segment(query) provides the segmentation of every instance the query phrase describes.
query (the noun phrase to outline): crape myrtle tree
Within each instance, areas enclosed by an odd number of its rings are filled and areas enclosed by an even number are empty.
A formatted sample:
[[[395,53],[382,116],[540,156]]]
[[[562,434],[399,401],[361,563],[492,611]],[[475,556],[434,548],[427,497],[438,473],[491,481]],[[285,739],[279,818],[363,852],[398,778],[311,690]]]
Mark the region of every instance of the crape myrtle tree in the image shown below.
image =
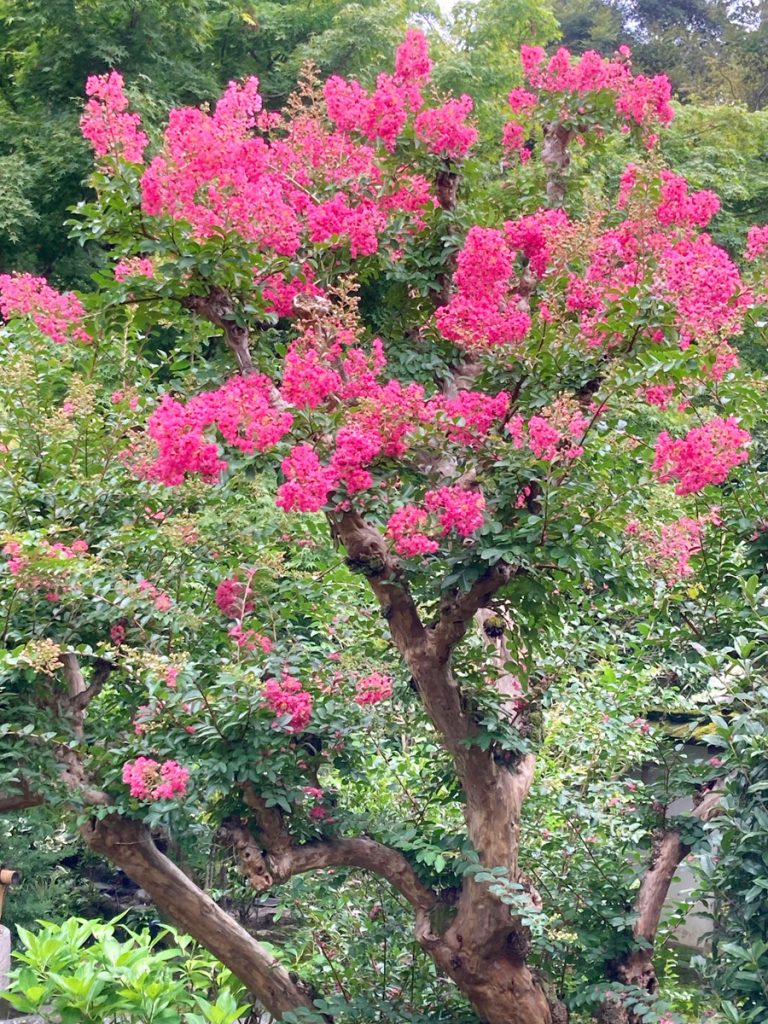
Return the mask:
[[[49,803],[77,813],[84,841],[136,880],[164,913],[222,959],[277,1019],[311,1018],[316,997],[175,863],[173,842],[155,842],[169,816],[225,829],[246,879],[261,893],[302,873],[338,866],[380,875],[412,906],[415,940],[487,1024],[543,1024],[565,1018],[544,977],[530,968],[530,915],[544,898],[522,869],[521,818],[534,775],[547,687],[546,650],[570,601],[619,593],[638,559],[672,585],[698,571],[712,545],[734,548],[765,514],[749,431],[761,417],[761,389],[742,377],[733,343],[758,303],[767,229],[750,231],[746,277],[704,231],[719,202],[662,166],[657,138],[672,117],[667,80],[633,75],[627,50],[608,58],[522,48],[526,85],[509,93],[510,116],[494,158],[476,160],[471,98],[435,95],[424,37],[412,29],[372,91],[336,76],[321,84],[308,75],[281,114],[263,112],[256,80],[230,85],[212,110],[175,109],[161,138],[150,140],[126,102],[119,73],[89,79],[81,130],[96,150],[95,203],[81,208],[80,235],[112,246],[113,267],[81,298],[25,274],[0,277],[6,363],[3,400],[4,528],[3,812]],[[383,839],[352,804],[324,787],[330,772],[364,774],[365,715],[385,718],[394,688],[408,694],[439,745],[464,822],[464,852],[449,871],[417,869],[406,844]],[[657,989],[652,947],[671,877],[717,800],[717,787],[702,793],[687,829],[661,814],[651,857],[640,872],[629,932],[607,969],[614,984],[601,1009],[604,1020],[637,1021]],[[262,542],[256,533],[272,481],[285,522],[324,523],[339,556],[322,579],[301,577],[301,525]],[[332,616],[347,638],[383,635],[363,622],[368,599],[390,644],[369,639],[370,663],[341,679],[317,623]],[[603,154],[624,148],[626,170],[601,194]]]

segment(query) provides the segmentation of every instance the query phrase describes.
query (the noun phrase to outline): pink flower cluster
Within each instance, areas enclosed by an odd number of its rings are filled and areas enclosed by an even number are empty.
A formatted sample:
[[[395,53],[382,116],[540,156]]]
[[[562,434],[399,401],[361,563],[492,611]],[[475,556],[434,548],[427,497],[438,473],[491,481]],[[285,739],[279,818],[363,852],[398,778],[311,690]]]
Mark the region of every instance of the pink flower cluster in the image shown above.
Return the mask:
[[[289,675],[284,674],[280,680],[271,679],[266,682],[264,688],[264,696],[266,704],[278,718],[288,715],[289,719],[285,727],[288,732],[298,732],[305,728],[310,720],[312,708],[312,696],[304,690],[300,682]]]
[[[355,204],[350,204],[348,197],[339,192],[330,199],[320,203],[307,211],[307,224],[310,241],[314,243],[330,242],[333,249],[343,244],[348,244],[352,258],[372,255],[378,250],[378,234],[383,231],[387,222],[386,215],[377,203],[365,197]]]
[[[439,543],[424,532],[428,525],[429,517],[426,510],[414,505],[405,505],[398,509],[389,518],[385,532],[392,542],[397,552],[405,557],[414,557],[435,553],[439,548]]]
[[[571,460],[581,456],[584,450],[581,442],[590,422],[580,412],[561,409],[557,404],[545,415],[536,415],[529,418],[527,426],[521,414],[516,414],[507,422],[506,427],[515,448],[520,449],[527,443],[535,458],[550,462],[562,459]]]
[[[456,290],[449,303],[436,311],[437,326],[444,338],[469,348],[489,348],[517,343],[528,333],[531,322],[528,312],[522,308],[511,286],[515,255],[502,230],[473,226],[467,234],[463,247],[457,256],[457,267],[454,279]]]
[[[747,260],[755,260],[761,257],[768,249],[768,225],[762,226],[755,225],[749,228],[747,236],[747,244],[744,255]]]
[[[374,672],[357,680],[355,687],[356,693],[355,702],[362,706],[376,704],[391,697],[393,690],[393,677],[376,672]]]
[[[155,608],[161,612],[166,612],[170,610],[172,606],[172,601],[169,595],[158,588],[148,580],[143,579],[138,582],[138,588],[140,592],[153,602]]]
[[[255,604],[252,596],[249,592],[250,579],[253,573],[249,573],[247,582],[243,582],[237,574],[222,580],[218,585],[215,592],[215,602],[220,611],[227,617],[233,619],[242,619],[244,615],[253,610]]]
[[[343,132],[357,131],[371,141],[380,140],[387,149],[394,149],[395,144],[407,121],[409,92],[400,87],[391,75],[382,73],[378,76],[375,90],[370,96],[355,79],[348,81],[338,76],[331,76],[324,85],[324,94],[329,118]]]
[[[653,405],[666,411],[677,386],[673,383],[664,385],[662,384],[649,385],[641,389],[640,393],[649,405]]]
[[[466,121],[473,108],[473,102],[470,96],[464,94],[459,98],[449,99],[439,107],[423,109],[416,117],[414,127],[416,135],[429,151],[447,158],[457,160],[463,158],[476,141],[478,136],[477,129]]]
[[[520,53],[525,77],[532,87],[546,93],[566,93],[584,99],[591,93],[608,90],[615,94],[615,108],[618,115],[626,121],[632,121],[640,125],[668,124],[675,114],[670,105],[671,87],[668,77],[662,75],[651,78],[641,75],[633,76],[630,65],[631,53],[627,47],[621,47],[617,59],[610,60],[593,51],[588,51],[575,59],[567,49],[561,46],[548,61],[544,50],[537,46],[522,46]]]
[[[323,464],[315,448],[307,443],[297,445],[288,453],[281,466],[286,481],[278,488],[277,504],[287,511],[318,511],[326,505],[332,492],[342,487],[350,494],[369,489],[374,481],[369,467],[380,457],[398,458],[408,450],[409,435],[421,424],[427,422],[435,415],[435,407],[425,401],[423,388],[415,384],[404,386],[394,379],[380,386],[375,379],[379,363],[374,352],[372,369],[361,349],[348,349],[339,374],[324,367],[315,355],[309,361],[318,389],[332,381],[337,398],[361,398],[357,409],[349,413],[336,434],[333,449],[327,464]],[[291,370],[289,394],[295,396],[298,389],[297,373]],[[308,399],[303,403],[313,405]]]
[[[467,490],[458,486],[450,486],[426,492],[423,506],[405,505],[395,511],[388,521],[386,531],[397,552],[407,558],[436,552],[440,546],[434,536],[447,536],[453,529],[460,537],[467,538],[483,525],[485,501],[482,491]]]
[[[229,634],[240,649],[248,654],[259,648],[264,654],[269,654],[272,649],[272,643],[269,638],[252,629],[244,628],[242,624],[238,622],[229,629]]]
[[[293,258],[305,241],[349,246],[352,258],[376,252],[391,217],[397,220],[397,239],[423,228],[423,211],[434,203],[429,183],[419,175],[401,174],[395,192],[385,186],[376,150],[347,134],[353,128],[392,147],[411,111],[421,108],[421,87],[428,78],[429,60],[423,35],[411,30],[398,53],[396,75],[380,75],[375,93],[369,97],[357,83],[331,78],[326,85],[328,107],[339,128],[333,130],[315,110],[294,111],[291,117],[263,113],[257,79],[250,78],[240,85],[231,82],[212,112],[191,108],[174,109],[170,113],[161,148],[141,177],[142,210],[147,217],[168,217],[180,222],[197,240],[233,233],[269,253]],[[102,154],[108,152],[131,160],[140,160],[145,138],[138,130],[137,115],[127,113],[121,78],[115,73],[88,81],[92,96],[83,119],[83,130]],[[130,276],[128,268],[120,267],[120,275]],[[285,314],[285,296],[278,296]]]
[[[509,93],[507,98],[509,106],[514,113],[528,112],[534,109],[538,103],[538,99],[537,95],[523,88],[515,88]]]
[[[215,426],[226,443],[248,454],[256,450],[263,451],[275,445],[290,430],[293,420],[291,414],[273,405],[273,386],[268,377],[258,374],[252,374],[246,377],[233,377],[217,390],[200,394],[184,404],[166,394],[148,421],[148,433],[157,445],[157,454],[153,463],[142,468],[142,475],[170,486],[182,483],[186,473],[197,473],[210,482],[216,481],[227,464],[219,457],[217,444],[204,438],[206,430]]]
[[[130,796],[143,800],[171,799],[185,794],[189,777],[189,771],[174,760],[166,760],[161,764],[156,760],[141,756],[133,762],[126,762],[123,767],[122,776],[123,782],[130,786]]]
[[[142,208],[148,216],[166,215],[190,224],[196,236],[202,238],[235,230],[244,238],[287,256],[293,255],[298,247],[300,232],[297,210],[283,176],[274,171],[271,149],[264,140],[253,134],[261,104],[257,79],[250,78],[241,86],[231,83],[211,114],[195,108],[178,108],[170,112],[163,150],[153,159],[142,178]]]
[[[44,278],[26,274],[0,275],[0,312],[5,319],[20,316],[30,316],[39,330],[58,343],[72,341],[91,342],[91,336],[81,327],[85,312],[81,303],[72,292],[60,293],[48,285]]]
[[[309,443],[303,443],[294,447],[281,463],[281,467],[285,480],[278,489],[276,501],[277,505],[287,511],[317,512],[326,504],[330,493],[336,485],[337,479],[332,468],[322,465],[315,449]]]
[[[502,132],[502,145],[507,153],[515,152],[522,163],[527,163],[531,157],[531,150],[527,147],[527,142],[530,132],[525,126],[515,121],[509,121],[504,124]]]
[[[442,412],[445,421],[443,427],[449,441],[469,447],[477,447],[490,432],[495,423],[503,420],[507,413],[509,405],[509,396],[504,392],[493,395],[467,390],[459,392],[455,397],[433,400],[432,404],[436,414]]]
[[[302,276],[295,276],[288,279],[279,274],[271,275],[261,283],[263,296],[266,301],[266,311],[275,313],[280,317],[291,318],[295,313],[293,300],[299,294],[322,295],[323,291],[314,284],[314,275],[311,267],[305,265],[302,269]]]
[[[667,226],[694,227],[706,227],[712,218],[720,210],[720,200],[714,193],[708,190],[689,192],[688,183],[683,177],[663,168],[660,173],[660,179],[642,173],[636,165],[628,164],[621,176],[617,208],[623,210],[632,195],[647,196],[653,187],[658,187],[659,194],[654,207],[654,212],[659,224]]]
[[[40,541],[36,549],[26,554],[22,554],[22,545],[16,541],[9,541],[2,547],[2,553],[8,556],[7,568],[11,574],[17,576],[25,572],[33,562],[42,559],[68,560],[78,558],[88,552],[88,543],[80,538],[67,545],[57,542]],[[49,574],[31,576],[26,582],[33,586],[39,586],[48,585],[50,578]]]
[[[395,80],[402,83],[411,83],[426,84],[430,79],[432,67],[427,40],[423,33],[416,29],[411,28],[406,31],[405,41],[397,48],[395,60]]]
[[[626,204],[633,189],[668,188],[667,200],[655,201],[649,213],[641,211],[639,220],[629,220],[596,234],[586,253],[570,255],[574,265],[562,269],[567,275],[566,310],[575,313],[583,342],[590,347],[619,347],[627,343],[626,331],[614,331],[607,325],[628,296],[635,303],[639,289],[665,304],[663,310],[671,313],[681,349],[687,349],[694,340],[709,375],[717,380],[736,363],[736,355],[727,343],[727,338],[740,332],[754,296],[744,287],[735,263],[704,233],[698,234],[695,229],[707,221],[716,207],[711,193],[689,193],[683,179],[673,176],[663,181],[639,177],[631,166],[624,174],[624,195],[619,197],[619,205]],[[642,331],[641,337],[663,342],[666,332],[650,322]],[[566,256],[568,238],[566,228],[561,253]]]
[[[725,481],[731,470],[748,459],[747,447],[752,439],[749,432],[740,428],[734,416],[727,419],[714,418],[700,427],[693,428],[683,439],[674,439],[665,431],[657,437],[653,470],[661,483],[676,481],[675,493],[683,495],[699,492],[707,486],[720,484]]]
[[[314,786],[306,786],[301,789],[310,805],[308,815],[312,819],[316,821],[322,821],[328,819],[329,813],[323,805],[325,798],[325,793],[320,787]]]
[[[716,511],[712,511],[695,519],[684,515],[674,522],[662,525],[658,534],[649,529],[641,530],[638,523],[634,520],[628,523],[626,533],[631,536],[635,535],[645,548],[644,556],[649,566],[660,574],[668,585],[672,586],[694,573],[689,560],[701,551],[705,528],[709,525],[719,526],[721,521]]]
[[[92,76],[87,79],[85,90],[89,98],[80,121],[81,133],[91,144],[97,157],[109,155],[121,158],[131,163],[141,163],[148,138],[140,129],[140,115],[128,112],[128,101],[125,95],[123,78],[116,70],[106,75]]]
[[[379,140],[389,149],[393,149],[408,119],[408,113],[419,109],[422,104],[421,87],[430,80],[431,66],[426,39],[418,30],[412,29],[407,32],[405,42],[397,49],[394,76],[383,73],[378,76],[375,90],[369,95],[356,80],[347,81],[337,76],[330,77],[323,86],[328,116],[342,132],[356,131],[371,141]]]
[[[315,408],[324,404],[337,405],[339,400],[366,397],[381,391],[378,379],[386,363],[381,340],[375,337],[370,344],[370,352],[359,345],[359,331],[339,322],[331,312],[323,316],[322,324],[305,327],[289,348],[284,361],[281,395],[288,402],[300,408]]]
[[[154,278],[154,266],[150,258],[132,257],[127,259],[119,261],[114,268],[114,276],[117,281],[121,283],[127,279],[133,277]]]
[[[572,225],[564,210],[543,208],[530,215],[524,216],[514,221],[505,221],[504,228],[506,240],[511,247],[520,251],[531,269],[538,277],[543,277],[549,268],[558,250],[568,238]]]
[[[665,247],[658,246],[658,267],[655,281],[658,290],[674,306],[680,338],[680,347],[685,349],[693,342],[740,333],[747,312],[754,298],[742,283],[738,269],[725,251],[713,243],[707,233],[694,238],[680,238]]]

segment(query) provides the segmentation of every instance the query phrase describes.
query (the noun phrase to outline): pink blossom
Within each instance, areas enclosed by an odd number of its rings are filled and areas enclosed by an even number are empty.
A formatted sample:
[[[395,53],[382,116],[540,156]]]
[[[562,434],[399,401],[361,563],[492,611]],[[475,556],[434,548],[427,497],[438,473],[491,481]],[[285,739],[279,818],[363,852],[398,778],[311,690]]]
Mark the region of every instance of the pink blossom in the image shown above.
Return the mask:
[[[425,510],[413,505],[404,505],[391,515],[387,523],[386,534],[392,541],[397,552],[406,557],[415,557],[436,552],[439,548],[439,544],[422,532],[428,521],[428,514]]]
[[[755,260],[761,257],[768,248],[768,225],[760,226],[755,225],[749,228],[747,236],[747,244],[744,255],[747,260]]]
[[[85,91],[90,98],[86,104],[80,123],[82,134],[91,144],[97,157],[102,157],[109,154],[132,163],[142,163],[144,150],[148,142],[147,136],[140,130],[140,119],[138,114],[128,112],[128,100],[124,93],[124,80],[116,70],[106,75],[92,76],[87,79]]]
[[[515,253],[507,243],[503,232],[474,225],[469,231],[457,259],[457,269],[453,279],[457,289],[448,304],[436,311],[437,328],[449,340],[469,348],[482,348],[514,344],[522,340],[530,328],[531,320],[529,314],[520,307],[511,287]]]
[[[608,90],[615,94],[615,110],[625,121],[647,126],[654,124],[668,124],[674,115],[670,105],[671,87],[666,76],[646,77],[641,75],[632,76],[629,51],[620,54],[620,60],[605,59],[592,50],[574,58],[567,49],[561,46],[548,61],[545,52],[541,47],[522,46],[520,53],[525,77],[531,86],[546,93],[562,93],[585,99],[590,93]]]
[[[307,512],[318,511],[328,502],[329,494],[337,485],[336,473],[328,467],[323,467],[312,445],[304,443],[294,447],[282,462],[281,467],[286,481],[279,486],[276,504],[287,511],[302,511]]]
[[[734,416],[727,419],[714,418],[700,427],[693,428],[682,440],[673,439],[665,430],[657,437],[653,469],[661,483],[676,481],[675,492],[682,495],[698,492],[707,486],[723,483],[732,469],[749,459],[746,449],[751,440],[750,434],[739,427]]]
[[[478,134],[477,129],[467,123],[466,119],[473,109],[473,100],[467,95],[463,95],[459,98],[447,100],[441,107],[424,109],[417,115],[414,126],[416,135],[426,146],[430,152],[452,159],[462,159],[477,140]]]
[[[300,731],[306,727],[310,720],[312,707],[312,696],[304,690],[300,682],[289,675],[284,674],[280,680],[271,679],[266,682],[264,688],[264,695],[266,704],[276,716],[280,717],[290,715],[286,728],[290,733]]]
[[[392,695],[393,689],[392,677],[375,672],[357,680],[355,687],[356,693],[355,702],[360,705],[376,704],[387,699]]]
[[[234,377],[217,390],[196,395],[184,405],[166,394],[148,421],[148,431],[158,448],[155,461],[142,470],[147,477],[170,486],[180,484],[187,473],[197,473],[210,482],[218,479],[227,463],[219,457],[217,445],[204,437],[206,429],[215,426],[227,443],[248,454],[256,450],[263,451],[275,445],[292,426],[292,415],[273,406],[272,382],[258,373],[244,377]]]
[[[531,154],[526,144],[529,133],[524,126],[514,121],[509,121],[504,124],[502,131],[502,146],[507,152],[515,151],[522,163],[526,163],[530,158]]]
[[[323,295],[322,290],[314,284],[312,268],[306,265],[302,269],[302,276],[295,276],[287,280],[280,274],[274,274],[265,279],[261,284],[267,312],[273,312],[282,317],[293,317],[295,313],[293,301],[296,296],[304,294],[313,295]]]
[[[424,500],[425,508],[436,515],[444,535],[455,529],[460,536],[466,538],[482,526],[485,500],[481,490],[467,490],[458,486],[449,486],[426,492]]]
[[[248,594],[248,583],[240,580],[237,574],[222,580],[218,585],[215,592],[215,602],[220,611],[229,618],[240,619],[247,613],[253,610],[254,606],[253,596]],[[250,573],[247,580],[250,581]]]
[[[636,536],[644,548],[644,558],[650,568],[659,573],[668,585],[672,586],[694,573],[690,563],[691,558],[702,550],[705,528],[709,525],[720,526],[720,520],[716,511],[712,511],[695,519],[683,516],[670,523],[664,524],[657,531],[649,528],[641,530],[639,524],[633,521],[628,523],[625,533],[631,536]]]
[[[307,223],[310,240],[317,243],[330,242],[333,249],[347,241],[349,245],[351,258],[371,255],[378,250],[378,235],[386,226],[386,216],[372,200],[364,199],[355,205],[351,205],[347,196],[338,192],[334,197],[316,205],[307,212]]]
[[[174,760],[167,760],[161,764],[152,758],[140,757],[133,762],[126,762],[123,767],[122,776],[123,782],[130,786],[130,795],[142,800],[150,800],[171,799],[175,796],[181,796],[185,794],[189,777],[189,771]]]
[[[272,650],[272,643],[269,638],[260,634],[252,629],[244,629],[241,623],[237,623],[229,629],[229,634],[240,649],[248,653],[254,651],[257,647],[267,654]]]
[[[124,624],[120,623],[115,623],[110,629],[110,637],[112,641],[116,646],[120,646],[124,642],[126,635],[126,628]]]
[[[459,392],[456,397],[444,399],[436,407],[442,409],[446,421],[444,427],[446,434],[451,441],[471,447],[477,447],[489,433],[495,423],[505,418],[509,404],[509,397],[504,391],[492,396],[479,392],[465,390]]]
[[[396,49],[395,66],[395,78],[402,82],[411,82],[424,83],[428,82],[431,74],[432,63],[429,57],[429,48],[426,38],[422,32],[416,29],[409,28],[406,32],[405,41]]]
[[[91,342],[91,338],[81,325],[85,315],[84,307],[72,292],[60,293],[48,285],[44,278],[26,274],[0,275],[0,312],[5,319],[20,316],[30,316],[40,331],[58,343],[72,341]]]
[[[122,260],[117,263],[114,268],[114,274],[115,278],[118,282],[122,282],[131,277],[135,277],[154,278],[154,266],[151,259],[145,258],[134,257],[128,259]]]
[[[517,113],[530,111],[535,107],[538,101],[536,94],[521,88],[515,88],[507,95],[508,102],[513,112]]]

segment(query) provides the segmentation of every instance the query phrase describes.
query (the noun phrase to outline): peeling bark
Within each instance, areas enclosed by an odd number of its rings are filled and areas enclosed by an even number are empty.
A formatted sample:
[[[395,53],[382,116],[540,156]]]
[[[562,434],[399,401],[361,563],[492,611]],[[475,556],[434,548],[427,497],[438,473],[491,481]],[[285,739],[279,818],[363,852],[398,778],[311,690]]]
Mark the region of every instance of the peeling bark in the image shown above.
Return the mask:
[[[535,762],[532,755],[524,755],[512,766],[496,764],[492,752],[471,743],[478,730],[466,707],[451,668],[451,655],[480,609],[485,608],[512,575],[512,568],[502,562],[491,568],[466,592],[452,592],[442,600],[437,621],[427,628],[422,623],[398,559],[391,554],[382,536],[357,513],[345,513],[332,520],[336,535],[348,552],[348,561],[363,568],[386,619],[395,644],[409,668],[426,711],[453,760],[466,799],[465,814],[469,836],[484,868],[505,867],[511,880],[518,881],[519,830],[522,807],[532,781]],[[455,915],[443,935],[420,938],[422,945],[463,991],[485,1024],[552,1024],[551,1010],[544,988],[526,964],[530,941],[527,930],[486,884],[467,877],[461,889]]]
[[[386,879],[415,909],[428,913],[436,907],[438,900],[437,894],[422,884],[408,861],[399,851],[366,837],[339,838],[313,842],[283,850],[277,854],[270,850],[263,850],[249,830],[239,823],[231,823],[228,827],[243,872],[257,891],[263,891],[298,874],[330,867],[359,867]]]
[[[619,960],[609,964],[607,972],[610,980],[637,987],[652,996],[658,992],[659,985],[653,962],[655,940],[670,885],[680,864],[690,849],[677,830],[667,829],[654,842],[650,864],[642,880],[634,907],[637,917],[633,929],[633,938],[643,946],[631,949]],[[626,1010],[617,999],[606,999],[598,1014],[599,1024],[640,1024],[640,1017]],[[718,810],[721,794],[719,790],[713,790],[705,794],[691,814],[703,822],[709,820]]]
[[[249,334],[247,328],[238,325],[235,318],[235,310],[231,298],[223,288],[213,286],[205,296],[188,296],[180,301],[183,306],[217,326],[223,331],[226,343],[234,355],[241,375],[245,376],[254,372],[254,368],[249,349]]]
[[[547,176],[546,189],[548,204],[551,208],[561,208],[564,204],[566,188],[566,176],[570,161],[568,146],[573,136],[573,132],[565,128],[559,122],[555,121],[546,125],[544,129],[544,139],[542,147],[542,161],[545,167]]]

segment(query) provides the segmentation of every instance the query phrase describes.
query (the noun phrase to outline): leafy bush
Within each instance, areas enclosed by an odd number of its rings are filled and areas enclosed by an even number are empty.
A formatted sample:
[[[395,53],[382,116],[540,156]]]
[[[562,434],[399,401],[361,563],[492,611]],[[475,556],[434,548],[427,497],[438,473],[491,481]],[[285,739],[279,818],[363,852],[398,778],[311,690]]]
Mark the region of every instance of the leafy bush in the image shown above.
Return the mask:
[[[106,923],[72,917],[61,924],[41,921],[38,933],[17,928],[26,951],[13,954],[22,966],[13,970],[8,1001],[19,1010],[30,1013],[53,1010],[61,1024],[201,1024],[234,1024],[249,1008],[240,1001],[244,991],[231,975],[206,953],[193,946],[192,941],[167,927],[153,938],[148,931],[135,932],[119,924],[120,917]]]

